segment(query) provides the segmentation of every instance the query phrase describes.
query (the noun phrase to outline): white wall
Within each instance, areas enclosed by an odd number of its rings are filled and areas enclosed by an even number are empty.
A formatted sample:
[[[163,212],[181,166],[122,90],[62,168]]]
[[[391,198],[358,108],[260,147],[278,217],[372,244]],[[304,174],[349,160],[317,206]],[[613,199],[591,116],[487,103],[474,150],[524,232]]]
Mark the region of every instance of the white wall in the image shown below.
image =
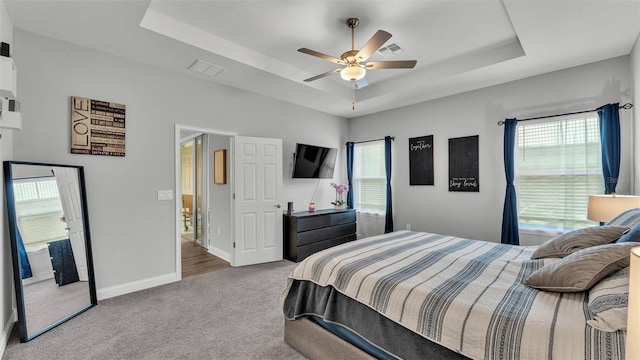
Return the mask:
[[[404,229],[406,224],[411,224],[412,230],[425,231],[496,242],[500,241],[502,215],[506,184],[503,163],[503,127],[496,124],[499,120],[515,116],[522,118],[596,108],[604,104],[616,102],[625,103],[631,101],[631,82],[628,56],[618,58],[529,78],[509,83],[350,120],[349,127],[350,140],[357,141],[392,135],[396,137],[393,150],[393,172],[392,179],[395,229]],[[479,171],[480,193],[448,192],[448,138],[479,135]],[[409,186],[408,138],[434,134],[434,186]],[[622,144],[623,150],[620,179],[617,191],[621,194],[629,194],[633,164],[631,153],[632,134],[631,129],[632,112],[621,109]],[[525,239],[522,244],[527,245],[529,240]],[[540,243],[543,239],[532,240]]]
[[[16,321],[14,309],[13,272],[11,252],[4,196],[4,191],[0,191],[0,228],[0,234],[2,234],[2,243],[0,246],[0,269],[3,273],[0,277],[0,291],[2,291],[0,298],[0,354],[3,354],[13,323]],[[7,43],[12,47],[11,52],[15,49],[13,39],[13,27],[7,11],[4,0],[0,0],[0,41]],[[0,130],[0,160],[8,160],[12,158],[13,150],[13,134],[14,130]]]
[[[174,202],[157,201],[157,190],[175,188],[174,161],[174,127],[176,123],[219,130],[236,131],[241,135],[283,138],[284,176],[284,205],[287,201],[308,202],[316,183],[291,181],[287,158],[297,142],[316,143],[341,148],[347,139],[347,120],[255,94],[168,72],[96,51],[15,29],[15,60],[20,71],[19,84],[23,117],[23,130],[15,134],[14,154],[17,160],[74,164],[85,166],[88,199],[96,278],[99,298],[168,279],[175,275],[175,237]],[[70,154],[70,95],[126,104],[126,154],[124,158]],[[319,193],[319,201],[328,207],[333,194],[327,186],[327,190]],[[344,178],[344,152],[341,151],[336,180]]]

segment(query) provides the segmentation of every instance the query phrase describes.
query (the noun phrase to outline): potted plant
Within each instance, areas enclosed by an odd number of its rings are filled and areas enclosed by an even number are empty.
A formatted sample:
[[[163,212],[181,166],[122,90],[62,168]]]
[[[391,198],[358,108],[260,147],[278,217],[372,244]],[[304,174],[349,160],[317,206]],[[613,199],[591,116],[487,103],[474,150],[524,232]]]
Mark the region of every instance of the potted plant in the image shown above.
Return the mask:
[[[346,184],[341,184],[331,183],[330,186],[331,186],[335,189],[336,193],[336,198],[334,202],[330,203],[333,204],[335,209],[346,209],[347,207],[346,201],[343,196],[347,194],[350,187]]]

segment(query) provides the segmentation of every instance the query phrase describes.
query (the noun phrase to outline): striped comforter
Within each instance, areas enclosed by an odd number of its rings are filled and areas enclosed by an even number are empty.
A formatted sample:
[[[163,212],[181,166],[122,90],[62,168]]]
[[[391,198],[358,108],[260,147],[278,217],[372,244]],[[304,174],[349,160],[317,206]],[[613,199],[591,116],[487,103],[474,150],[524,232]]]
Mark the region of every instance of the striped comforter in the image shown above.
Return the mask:
[[[529,260],[536,247],[521,247],[426,233],[400,231],[343,244],[312,255],[299,264],[291,274],[281,299],[283,304],[293,281],[300,280],[333,287],[341,293],[367,306],[404,327],[454,351],[475,359],[624,359],[624,332],[607,333],[595,330],[586,324],[588,317],[586,293],[558,293],[538,291],[522,285],[523,279],[550,260]]]

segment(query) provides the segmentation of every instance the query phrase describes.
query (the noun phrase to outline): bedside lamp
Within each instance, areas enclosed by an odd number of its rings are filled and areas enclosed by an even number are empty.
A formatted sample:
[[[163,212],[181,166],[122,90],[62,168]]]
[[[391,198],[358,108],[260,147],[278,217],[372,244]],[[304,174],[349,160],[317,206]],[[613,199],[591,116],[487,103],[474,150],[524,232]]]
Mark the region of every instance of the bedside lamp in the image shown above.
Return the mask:
[[[637,340],[640,339],[640,246],[631,249],[630,262],[629,290],[627,328],[626,355],[626,359],[640,359],[640,342]]]
[[[608,194],[606,195],[589,195],[587,219],[604,223],[608,222],[621,213],[627,210],[640,207],[640,196]]]

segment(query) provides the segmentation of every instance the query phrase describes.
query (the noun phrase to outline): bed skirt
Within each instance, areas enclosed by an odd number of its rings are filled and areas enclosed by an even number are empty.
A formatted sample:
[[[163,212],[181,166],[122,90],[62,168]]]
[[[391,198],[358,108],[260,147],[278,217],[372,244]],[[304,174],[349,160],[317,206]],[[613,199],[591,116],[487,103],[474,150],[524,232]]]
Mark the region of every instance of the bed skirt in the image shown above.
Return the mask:
[[[307,318],[302,317],[296,320],[285,320],[284,334],[284,338],[287,343],[306,357],[312,360],[339,359],[370,360],[375,359],[363,351],[324,329]]]
[[[382,359],[422,359],[459,360],[468,358],[429,340],[416,333],[409,330],[391,320],[379,315],[376,311],[338,292],[332,287],[322,287],[308,281],[294,281],[291,285],[292,291],[285,301],[283,310],[286,319],[304,319],[320,330],[326,332],[351,345],[364,351],[367,355]],[[308,337],[306,333],[300,333],[295,336],[302,336],[309,341],[315,341],[314,337]],[[312,317],[323,322],[323,326],[315,323],[306,317]],[[334,358],[324,353],[324,358]]]

